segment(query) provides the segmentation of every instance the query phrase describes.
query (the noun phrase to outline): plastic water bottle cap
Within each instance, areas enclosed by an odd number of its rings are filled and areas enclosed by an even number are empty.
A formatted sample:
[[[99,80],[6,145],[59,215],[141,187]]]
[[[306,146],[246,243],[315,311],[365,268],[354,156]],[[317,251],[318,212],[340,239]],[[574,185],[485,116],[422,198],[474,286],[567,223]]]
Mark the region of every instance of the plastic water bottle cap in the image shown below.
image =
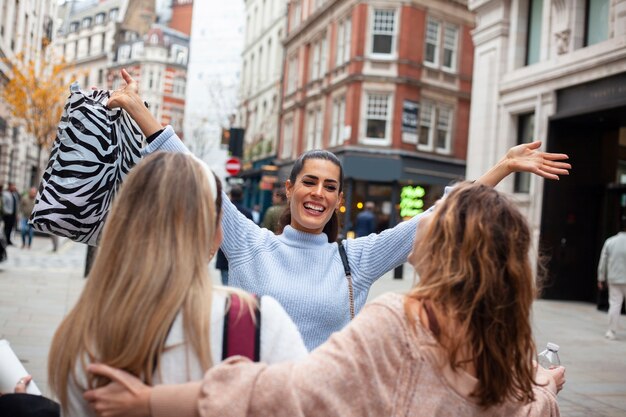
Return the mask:
[[[550,350],[555,351],[553,352],[558,352],[560,346],[554,343],[548,342],[547,344],[547,348]]]

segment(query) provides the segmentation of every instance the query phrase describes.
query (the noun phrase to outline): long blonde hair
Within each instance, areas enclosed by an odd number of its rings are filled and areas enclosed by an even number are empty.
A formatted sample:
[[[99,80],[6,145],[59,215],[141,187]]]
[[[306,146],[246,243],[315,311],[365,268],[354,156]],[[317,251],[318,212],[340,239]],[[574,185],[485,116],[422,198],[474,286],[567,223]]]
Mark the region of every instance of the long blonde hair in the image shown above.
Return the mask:
[[[122,186],[108,217],[97,256],[79,300],[57,330],[50,351],[48,369],[50,385],[64,407],[68,404],[67,387],[71,377],[76,382],[77,360],[85,369],[87,361],[98,361],[127,371],[151,384],[159,367],[162,352],[170,327],[178,313],[182,311],[186,338],[205,371],[212,365],[210,346],[210,329],[212,286],[208,271],[208,263],[220,219],[221,191],[217,180],[217,196],[213,195],[205,167],[190,155],[159,152],[149,156],[134,168]],[[88,387],[103,386],[107,381],[87,375]]]
[[[529,254],[530,244],[530,232],[525,218],[511,202],[492,188],[479,184],[463,183],[457,185],[447,198],[439,203],[425,232],[415,246],[412,260],[421,280],[407,295],[405,307],[409,320],[415,321],[418,302],[426,302],[446,321],[441,323],[444,329],[438,339],[448,354],[448,360],[454,370],[465,362],[472,362],[479,384],[472,394],[482,406],[489,407],[510,399],[533,401],[534,366],[532,362],[535,355],[530,319],[531,306],[536,294]]]

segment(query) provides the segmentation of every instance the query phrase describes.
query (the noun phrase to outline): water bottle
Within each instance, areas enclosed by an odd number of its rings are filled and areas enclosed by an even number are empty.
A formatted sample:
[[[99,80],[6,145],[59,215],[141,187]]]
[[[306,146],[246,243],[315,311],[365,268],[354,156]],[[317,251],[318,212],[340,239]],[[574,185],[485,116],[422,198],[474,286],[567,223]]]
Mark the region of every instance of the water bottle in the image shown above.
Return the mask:
[[[548,342],[547,344],[547,348],[538,355],[538,362],[543,368],[548,369],[552,369],[560,366],[560,360],[558,354],[559,346],[556,344]]]

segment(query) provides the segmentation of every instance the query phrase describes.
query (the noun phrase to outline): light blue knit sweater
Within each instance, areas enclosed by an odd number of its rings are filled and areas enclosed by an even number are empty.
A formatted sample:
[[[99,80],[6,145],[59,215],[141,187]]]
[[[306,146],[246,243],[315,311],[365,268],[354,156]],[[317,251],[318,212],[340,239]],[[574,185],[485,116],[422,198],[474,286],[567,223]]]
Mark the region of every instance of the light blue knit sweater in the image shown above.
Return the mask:
[[[270,295],[279,301],[297,325],[309,350],[313,349],[326,341],[333,332],[340,330],[350,322],[349,309],[348,285],[336,243],[329,243],[326,234],[312,234],[298,231],[289,226],[278,237],[266,229],[261,228],[241,214],[224,194],[222,223],[224,234],[222,248],[229,261],[229,284],[261,296]],[[419,215],[381,233],[344,241],[353,279],[355,311],[359,311],[365,304],[369,290],[373,282],[387,272],[405,262],[412,248]],[[144,155],[157,151],[189,152],[169,125],[163,133],[144,149]]]

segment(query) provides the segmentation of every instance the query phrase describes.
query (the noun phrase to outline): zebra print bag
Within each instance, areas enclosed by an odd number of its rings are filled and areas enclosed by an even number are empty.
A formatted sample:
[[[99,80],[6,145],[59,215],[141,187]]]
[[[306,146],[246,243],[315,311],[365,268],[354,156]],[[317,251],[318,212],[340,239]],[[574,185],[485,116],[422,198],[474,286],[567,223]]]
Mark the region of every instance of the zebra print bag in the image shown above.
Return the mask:
[[[81,91],[77,82],[70,86],[70,95],[65,105],[51,152],[49,162],[43,174],[30,220],[36,230],[69,238],[73,240],[96,246],[112,201],[121,183],[131,169],[141,158],[140,152],[144,138],[139,128],[126,112],[120,109],[109,109],[105,106],[111,94],[107,90]]]

